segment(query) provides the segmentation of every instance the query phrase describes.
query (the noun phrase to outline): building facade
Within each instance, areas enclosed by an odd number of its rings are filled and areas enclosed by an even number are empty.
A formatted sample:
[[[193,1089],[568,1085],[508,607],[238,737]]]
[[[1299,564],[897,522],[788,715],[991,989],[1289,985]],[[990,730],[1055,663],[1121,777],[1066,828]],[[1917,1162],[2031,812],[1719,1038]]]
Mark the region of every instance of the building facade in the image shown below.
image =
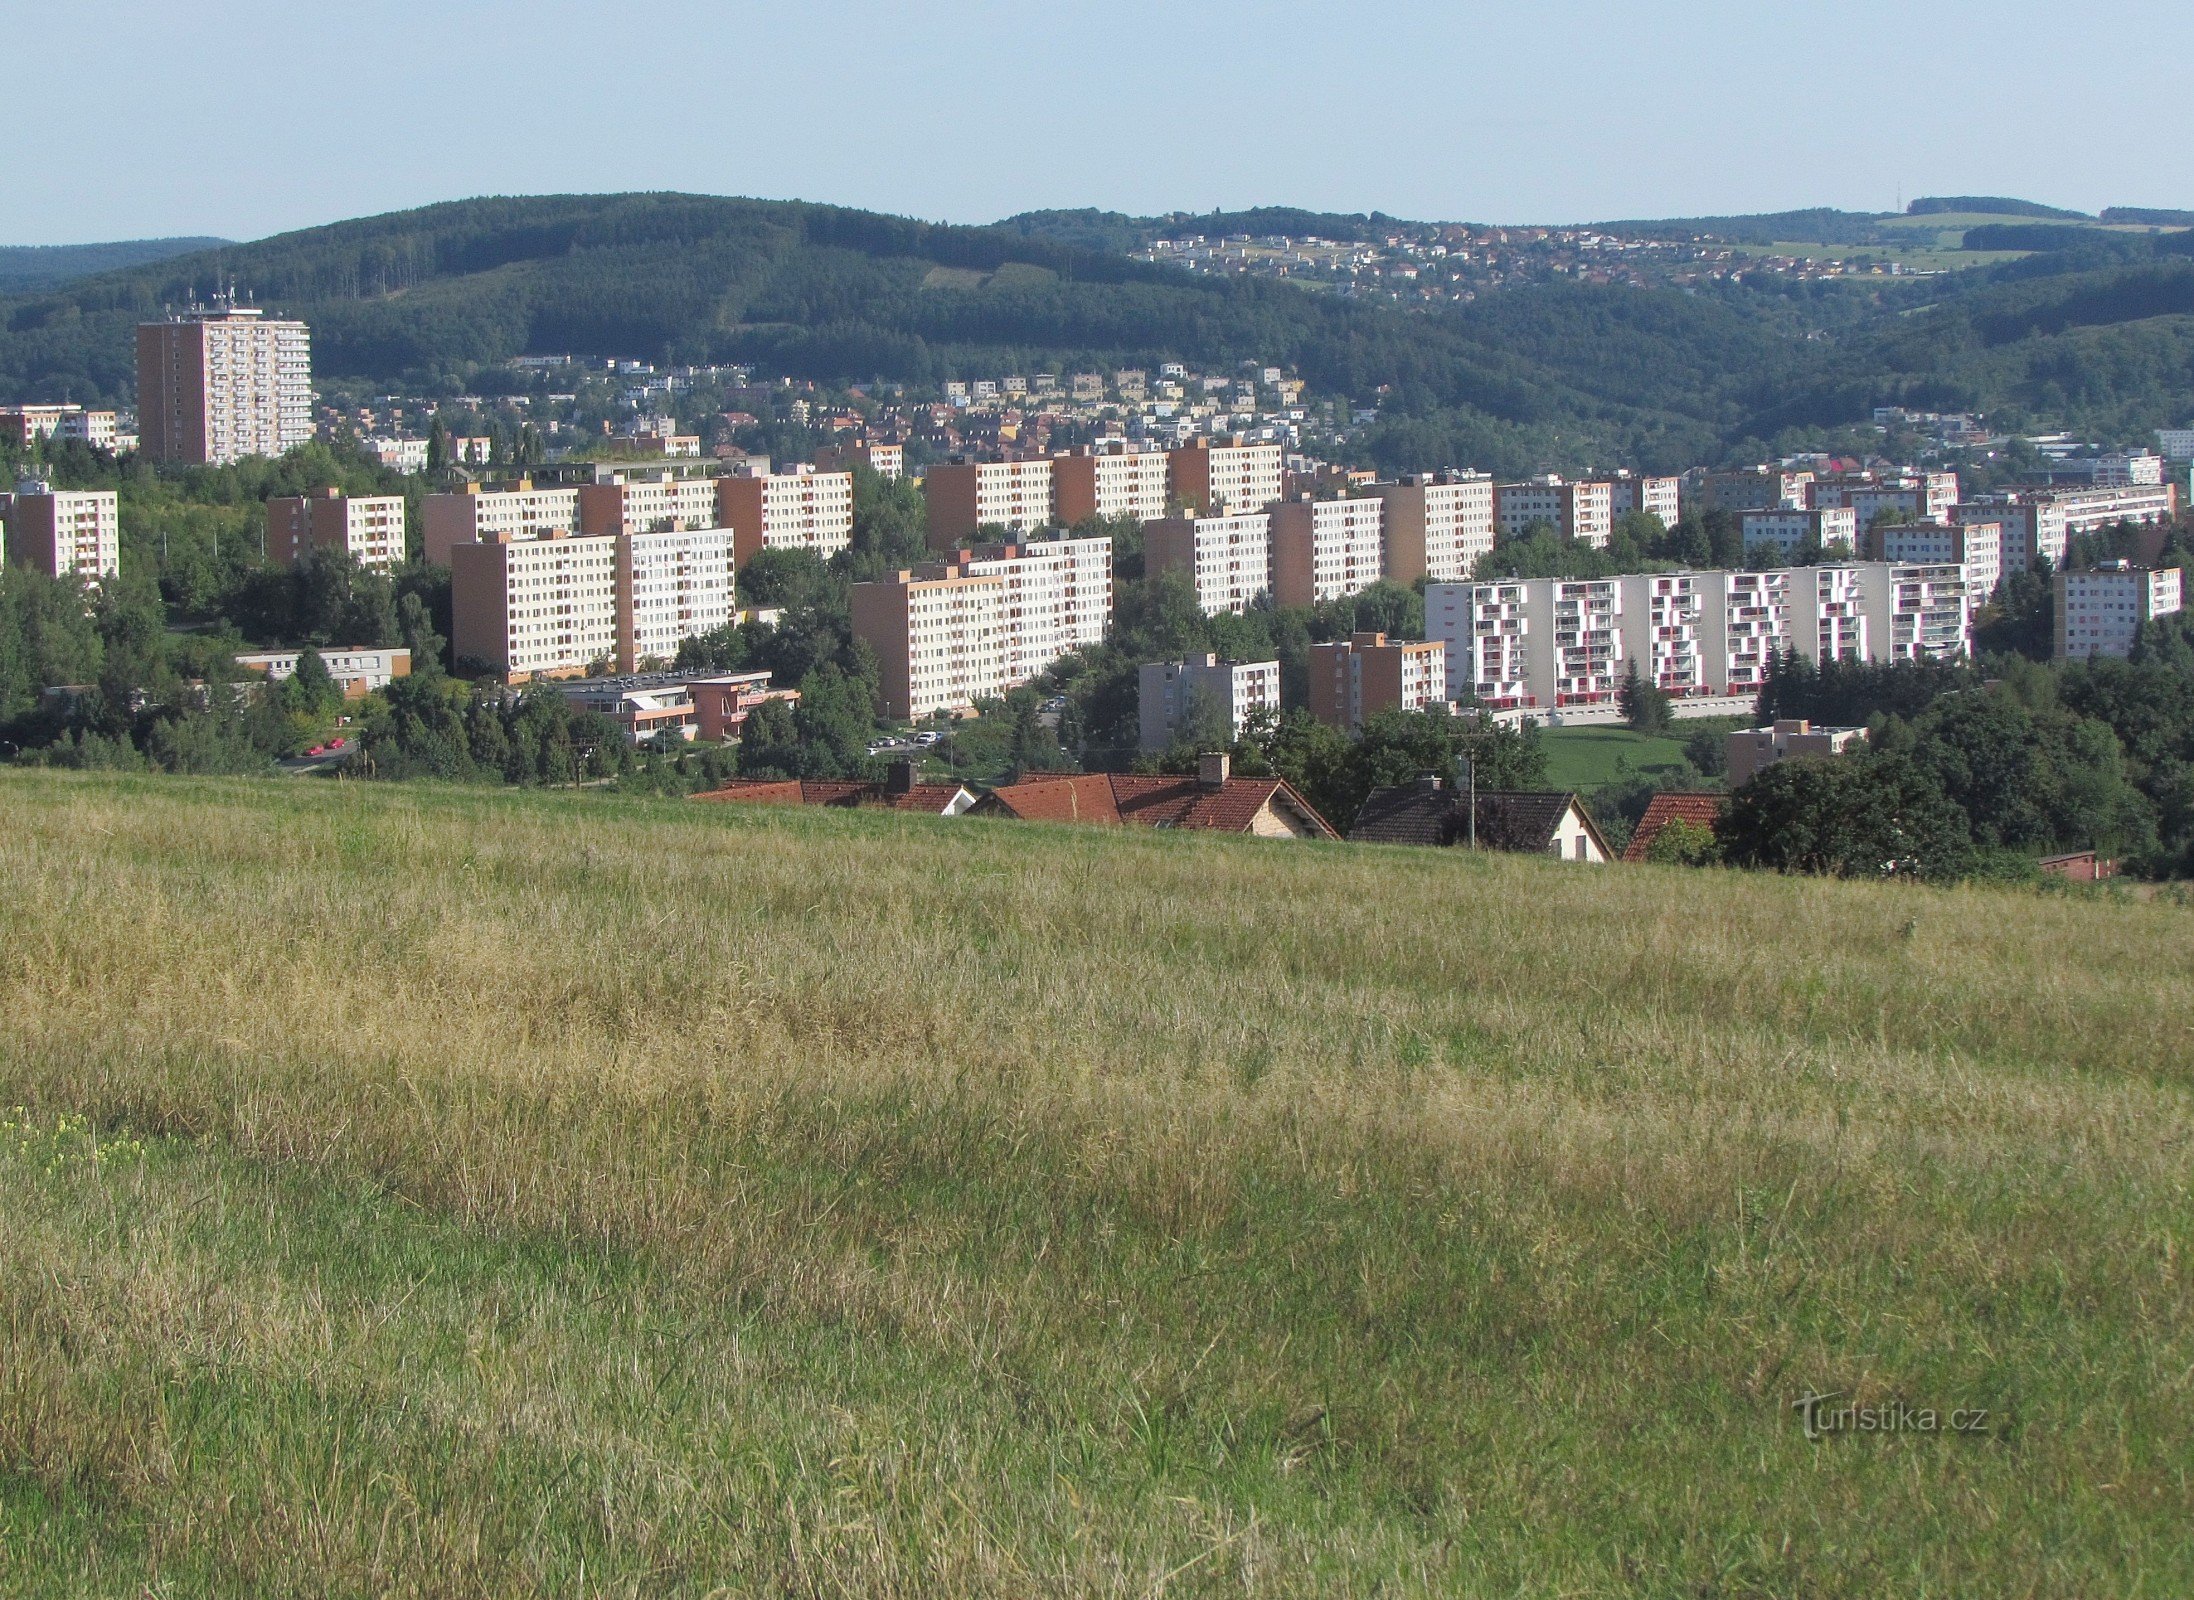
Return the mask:
[[[2123,658],[2129,654],[2143,624],[2183,609],[2183,574],[2179,568],[2147,569],[2116,561],[2091,571],[2060,572],[2055,575],[2056,613],[2055,657],[2060,660],[2083,660],[2101,656]]]
[[[1139,670],[1139,747],[1146,752],[1165,749],[1183,727],[1206,713],[1227,729],[1229,745],[1241,737],[1251,716],[1263,710],[1277,714],[1281,708],[1279,663],[1224,661],[1209,653],[1193,660],[1143,664]]]
[[[1674,476],[1643,475],[1624,470],[1616,473],[1610,481],[1611,513],[1616,519],[1634,512],[1654,515],[1667,527],[1673,527],[1681,516],[1681,478]]]
[[[853,483],[851,471],[821,471],[803,464],[790,471],[751,476],[731,474],[715,481],[717,524],[732,530],[738,565],[743,566],[763,549],[806,549],[826,559],[846,549],[851,541],[853,521]]]
[[[92,586],[119,573],[119,529],[118,496],[115,491],[56,491],[44,480],[28,477],[19,482],[12,494],[0,497],[0,521],[4,521],[6,559],[9,564],[28,567],[58,579],[79,579]]]
[[[1282,495],[1283,451],[1278,443],[1246,443],[1235,440],[1196,441],[1168,452],[1170,488],[1174,500],[1200,515],[1236,515],[1261,511]]]
[[[1388,711],[1418,711],[1447,705],[1446,646],[1442,641],[1392,641],[1382,632],[1358,632],[1348,640],[1311,646],[1309,710],[1321,722],[1354,733],[1369,717]]]
[[[332,487],[313,495],[269,498],[265,507],[267,556],[275,562],[293,567],[315,548],[344,552],[366,569],[388,573],[405,559],[407,544],[405,500],[402,496],[348,496]]]
[[[1495,507],[1499,531],[1503,538],[1515,538],[1534,524],[1547,524],[1561,537],[1597,548],[1606,546],[1612,533],[1612,486],[1604,481],[1571,482],[1554,475],[1497,486]]]
[[[1047,527],[1053,519],[1053,462],[1048,456],[985,458],[956,457],[930,466],[923,479],[930,548],[940,551],[957,549],[974,540],[982,529],[1000,528],[1011,534],[1031,533]]]
[[[1270,509],[1272,594],[1280,606],[1309,606],[1356,594],[1384,576],[1383,499],[1371,497],[1330,500],[1292,500],[1275,502]]]
[[[452,574],[452,655],[461,664],[472,663],[514,679],[579,672],[614,661],[618,644],[618,535],[581,536],[558,532],[528,538],[504,534],[451,546],[448,561]]]
[[[1243,613],[1272,590],[1272,548],[1270,515],[1260,512],[1235,516],[1164,519],[1144,525],[1146,573],[1180,572],[1194,584],[1198,606],[1205,614]]]
[[[387,686],[395,678],[409,676],[411,665],[408,647],[327,646],[317,650],[326,669],[348,699],[357,699]],[[304,651],[302,647],[295,649],[238,653],[234,658],[239,667],[264,675],[269,681],[278,682],[293,676]]]
[[[1856,511],[1845,507],[1820,509],[1774,508],[1745,511],[1741,518],[1743,545],[1748,553],[1757,548],[1788,558],[1809,545],[1825,552],[1854,553],[1859,522]]]
[[[579,488],[575,486],[536,486],[522,479],[509,489],[486,489],[470,484],[457,493],[428,495],[423,502],[422,530],[425,559],[439,565],[452,565],[452,548],[465,543],[574,534],[579,531]]]
[[[138,405],[141,452],[154,461],[179,464],[225,464],[250,456],[276,457],[312,438],[309,331],[303,322],[264,318],[259,308],[221,303],[138,325]]]
[[[1993,595],[2003,576],[2003,531],[2001,523],[1984,521],[1958,523],[1924,522],[1877,526],[1861,536],[1862,554],[1870,560],[1903,564],[1964,566],[1973,607],[1978,608]]]
[[[1492,551],[1495,535],[1495,488],[1489,475],[1473,472],[1447,472],[1404,476],[1395,483],[1375,485],[1372,492],[1383,504],[1384,577],[1407,586],[1423,579],[1442,583],[1471,578],[1479,560]]]
[[[1053,457],[1054,520],[1068,528],[1093,517],[1114,518],[1128,517],[1146,523],[1168,515],[1170,463],[1166,452],[1133,448],[1124,441],[1109,441]]]

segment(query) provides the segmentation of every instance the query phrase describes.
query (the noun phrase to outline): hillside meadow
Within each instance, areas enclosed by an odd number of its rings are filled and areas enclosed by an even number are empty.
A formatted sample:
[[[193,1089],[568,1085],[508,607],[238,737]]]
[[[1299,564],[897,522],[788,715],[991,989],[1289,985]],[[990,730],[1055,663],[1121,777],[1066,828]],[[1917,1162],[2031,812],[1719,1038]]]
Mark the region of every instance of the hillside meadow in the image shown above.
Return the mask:
[[[2194,912],[2168,902],[1928,889],[957,820],[308,782],[129,779],[0,770],[0,1242],[0,1592],[21,1596],[1024,1595],[2183,1595],[2194,1587],[2194,1198]],[[1887,1407],[1900,1431],[1805,1431],[1794,1400]]]

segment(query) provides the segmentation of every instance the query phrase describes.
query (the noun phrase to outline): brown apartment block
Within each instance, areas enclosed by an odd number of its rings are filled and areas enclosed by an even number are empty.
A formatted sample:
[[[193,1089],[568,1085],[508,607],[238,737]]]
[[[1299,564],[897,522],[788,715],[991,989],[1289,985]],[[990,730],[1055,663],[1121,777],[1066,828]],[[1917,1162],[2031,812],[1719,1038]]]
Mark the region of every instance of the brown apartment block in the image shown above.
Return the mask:
[[[1173,499],[1198,514],[1210,514],[1221,508],[1233,513],[1255,512],[1281,497],[1283,454],[1278,443],[1254,444],[1200,440],[1169,452],[1170,489]]]
[[[225,464],[250,455],[276,457],[312,438],[309,333],[302,322],[262,319],[259,309],[218,304],[137,326],[140,453],[152,461],[180,464]]]
[[[1309,709],[1317,720],[1349,732],[1360,728],[1366,719],[1385,711],[1416,711],[1447,703],[1444,641],[1390,641],[1384,632],[1358,632],[1347,641],[1314,645],[1311,652]]]
[[[1123,441],[1109,441],[1053,457],[1054,514],[1058,522],[1069,527],[1095,517],[1111,518],[1130,517],[1143,523],[1167,516],[1170,463],[1165,451],[1132,449]]]
[[[315,548],[346,552],[368,570],[389,572],[403,560],[406,552],[405,500],[402,496],[348,497],[332,486],[313,495],[274,497],[265,503],[267,557],[281,565],[294,566]]]
[[[1047,456],[982,458],[957,457],[929,466],[924,478],[929,547],[938,552],[952,551],[973,542],[979,529],[998,527],[1012,534],[1034,532],[1053,521],[1053,460]]]
[[[873,442],[858,442],[823,446],[816,450],[814,460],[819,471],[850,471],[856,464],[868,466],[888,481],[900,479],[905,471],[904,445]]]
[[[826,559],[850,545],[853,516],[853,483],[851,471],[820,471],[804,465],[790,472],[761,475],[727,475],[716,480],[718,522],[733,531],[735,562],[741,568],[763,549],[809,549]]]
[[[1393,484],[1373,484],[1369,492],[1383,501],[1384,576],[1390,581],[1407,586],[1421,579],[1438,582],[1464,581],[1472,577],[1477,561],[1494,547],[1495,491],[1490,476],[1475,471],[1406,475]]]
[[[887,579],[851,586],[851,619],[854,636],[869,645],[879,662],[879,709],[885,717],[909,719],[970,708],[977,698],[1002,694],[1006,681],[1006,652],[1003,625],[1007,584],[1003,575],[971,575],[959,564],[936,564],[897,572]]]

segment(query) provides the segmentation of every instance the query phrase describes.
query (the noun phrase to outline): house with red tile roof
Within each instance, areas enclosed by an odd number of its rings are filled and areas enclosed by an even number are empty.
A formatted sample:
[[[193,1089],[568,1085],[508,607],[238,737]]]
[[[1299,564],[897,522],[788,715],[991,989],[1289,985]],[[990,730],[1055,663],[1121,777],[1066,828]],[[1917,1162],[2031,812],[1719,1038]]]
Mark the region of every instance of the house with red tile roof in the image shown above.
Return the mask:
[[[1573,791],[1477,791],[1467,798],[1435,775],[1424,775],[1414,783],[1373,789],[1361,808],[1348,838],[1353,842],[1451,847],[1473,844],[1480,849],[1551,855],[1557,859],[1604,864],[1612,855],[1593,818]]]
[[[976,804],[975,814],[1011,817],[1029,821],[1125,825],[1291,839],[1339,839],[1338,833],[1286,780],[1275,777],[1233,777],[1225,754],[1201,756],[1198,775],[1084,774],[1038,775],[995,789]]]
[[[959,784],[918,783],[913,762],[896,762],[882,783],[853,780],[737,780],[720,788],[690,796],[696,801],[825,806],[847,808],[874,807],[942,816],[962,816],[976,805],[976,795]]]
[[[1727,796],[1718,792],[1664,791],[1653,795],[1621,858],[1626,863],[1646,862],[1654,841],[1671,822],[1679,820],[1713,834],[1720,819]]]

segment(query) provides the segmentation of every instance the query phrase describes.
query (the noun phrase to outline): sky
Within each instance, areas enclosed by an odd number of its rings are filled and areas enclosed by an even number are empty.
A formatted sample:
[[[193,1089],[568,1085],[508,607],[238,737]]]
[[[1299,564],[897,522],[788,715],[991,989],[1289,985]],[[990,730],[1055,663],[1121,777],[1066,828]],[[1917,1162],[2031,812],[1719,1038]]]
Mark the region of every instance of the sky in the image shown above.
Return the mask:
[[[1274,204],[1425,219],[1525,223],[1736,213],[1822,205],[1883,212],[1921,194],[2009,194],[2088,211],[2110,204],[2194,209],[2194,7],[2181,0],[1840,0],[1512,1],[1508,4],[1178,0],[966,0],[593,3],[495,0],[114,0],[98,6],[0,0],[0,35],[9,42],[10,175],[0,190],[0,245],[210,234],[242,239],[468,195],[660,189],[824,201],[948,221],[981,223],[1032,208],[1090,206],[1139,214]]]

